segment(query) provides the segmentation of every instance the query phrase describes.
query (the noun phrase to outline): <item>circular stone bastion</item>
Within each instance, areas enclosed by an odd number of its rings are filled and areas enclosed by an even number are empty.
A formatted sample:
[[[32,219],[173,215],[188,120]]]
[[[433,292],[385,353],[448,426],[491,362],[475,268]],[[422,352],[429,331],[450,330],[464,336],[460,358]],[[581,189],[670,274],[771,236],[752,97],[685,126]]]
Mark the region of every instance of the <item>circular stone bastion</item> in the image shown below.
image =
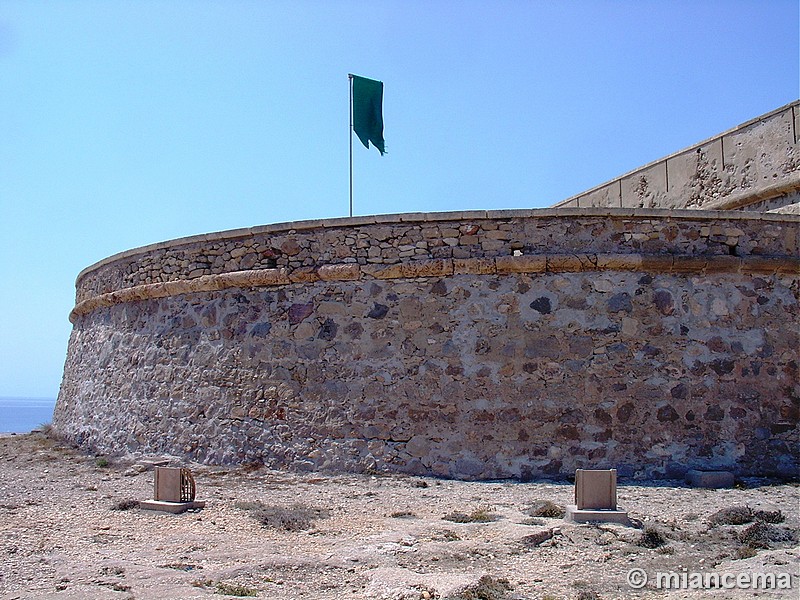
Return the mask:
[[[189,237],[123,252],[89,267],[80,274],[63,379],[52,424],[56,434],[88,450],[106,455],[169,455],[208,464],[263,464],[273,468],[338,472],[394,472],[466,479],[564,477],[578,468],[616,468],[623,477],[678,478],[689,469],[725,469],[742,476],[793,476],[798,472],[798,332],[799,300],[798,215],[723,211],[585,208],[390,215],[279,224]]]

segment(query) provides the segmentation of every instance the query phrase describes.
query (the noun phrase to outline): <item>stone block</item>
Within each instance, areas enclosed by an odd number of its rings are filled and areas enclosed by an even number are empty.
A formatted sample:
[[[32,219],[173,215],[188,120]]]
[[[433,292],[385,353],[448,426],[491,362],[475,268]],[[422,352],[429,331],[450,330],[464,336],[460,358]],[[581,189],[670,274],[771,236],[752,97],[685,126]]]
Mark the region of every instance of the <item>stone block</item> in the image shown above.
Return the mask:
[[[466,259],[454,259],[453,261],[454,275],[465,274],[492,274],[496,272],[495,260],[491,258],[470,258]]]
[[[672,265],[670,271],[680,273],[697,273],[702,272],[707,268],[708,262],[708,257],[698,256],[672,256]]]
[[[523,273],[541,273],[545,272],[547,264],[547,257],[536,255],[524,256],[503,256],[495,258],[496,268],[496,272],[500,274]]]
[[[601,270],[637,271],[642,269],[643,258],[641,254],[606,253],[597,255],[597,268]]]
[[[361,267],[362,273],[377,279],[395,279],[404,277],[401,264],[395,264],[387,266],[370,264]]]
[[[361,277],[360,267],[356,264],[334,264],[332,265],[323,265],[319,267],[318,272],[319,278],[324,281],[348,281],[357,280]]]
[[[577,255],[570,255],[564,254],[562,255],[551,255],[547,256],[547,272],[580,272],[586,270],[591,265],[591,261],[588,261],[586,257],[581,257]]]
[[[438,277],[452,275],[453,271],[453,264],[451,259],[431,259],[429,260],[422,260],[412,261],[401,264],[401,272],[403,277],[411,278],[422,277]]]
[[[672,269],[674,260],[673,255],[666,254],[662,255],[650,254],[641,255],[641,270],[651,272],[668,272]]]
[[[315,267],[300,267],[289,272],[289,278],[292,283],[311,283],[319,280],[320,278]]]
[[[727,471],[711,471],[689,470],[686,474],[686,480],[692,487],[711,488],[715,489],[720,488],[731,488],[734,484],[734,473]]]
[[[705,270],[706,273],[728,272],[736,272],[741,268],[742,259],[735,256],[723,255],[709,257]]]

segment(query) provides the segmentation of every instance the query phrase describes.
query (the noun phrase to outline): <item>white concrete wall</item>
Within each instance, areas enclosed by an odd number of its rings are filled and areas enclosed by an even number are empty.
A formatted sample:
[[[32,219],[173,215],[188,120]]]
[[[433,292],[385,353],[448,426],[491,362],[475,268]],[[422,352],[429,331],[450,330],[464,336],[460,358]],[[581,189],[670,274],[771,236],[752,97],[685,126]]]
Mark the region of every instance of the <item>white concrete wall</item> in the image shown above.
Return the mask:
[[[800,129],[800,100],[681,151],[649,164],[559,203],[554,207],[563,208],[575,207],[676,208],[726,210],[737,209],[763,211],[764,201],[769,200],[772,209],[796,203],[800,184],[800,151],[797,146]]]

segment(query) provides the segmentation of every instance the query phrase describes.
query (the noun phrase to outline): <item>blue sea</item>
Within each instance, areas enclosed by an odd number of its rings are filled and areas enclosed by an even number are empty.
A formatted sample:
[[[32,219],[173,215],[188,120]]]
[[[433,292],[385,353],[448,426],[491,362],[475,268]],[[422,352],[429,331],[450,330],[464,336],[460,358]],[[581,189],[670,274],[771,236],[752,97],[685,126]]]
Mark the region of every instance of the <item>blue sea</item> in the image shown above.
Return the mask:
[[[0,433],[25,433],[44,424],[49,424],[52,420],[55,399],[29,398],[12,398],[0,397]]]

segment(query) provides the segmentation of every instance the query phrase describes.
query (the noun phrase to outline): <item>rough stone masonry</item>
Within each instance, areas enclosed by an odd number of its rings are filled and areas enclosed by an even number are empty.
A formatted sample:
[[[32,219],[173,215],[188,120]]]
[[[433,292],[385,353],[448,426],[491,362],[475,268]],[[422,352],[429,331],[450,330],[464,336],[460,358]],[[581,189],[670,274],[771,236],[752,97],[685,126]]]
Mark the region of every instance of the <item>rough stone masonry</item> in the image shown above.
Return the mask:
[[[133,250],[103,261],[81,273],[63,382],[53,421],[57,433],[95,452],[172,454],[207,463],[261,462],[280,468],[339,471],[389,471],[472,479],[566,475],[578,468],[616,468],[623,477],[675,477],[690,469],[729,469],[741,475],[795,475],[798,470],[798,298],[798,217],[793,215],[673,210],[586,208],[575,209],[400,215],[287,224],[198,236]]]

